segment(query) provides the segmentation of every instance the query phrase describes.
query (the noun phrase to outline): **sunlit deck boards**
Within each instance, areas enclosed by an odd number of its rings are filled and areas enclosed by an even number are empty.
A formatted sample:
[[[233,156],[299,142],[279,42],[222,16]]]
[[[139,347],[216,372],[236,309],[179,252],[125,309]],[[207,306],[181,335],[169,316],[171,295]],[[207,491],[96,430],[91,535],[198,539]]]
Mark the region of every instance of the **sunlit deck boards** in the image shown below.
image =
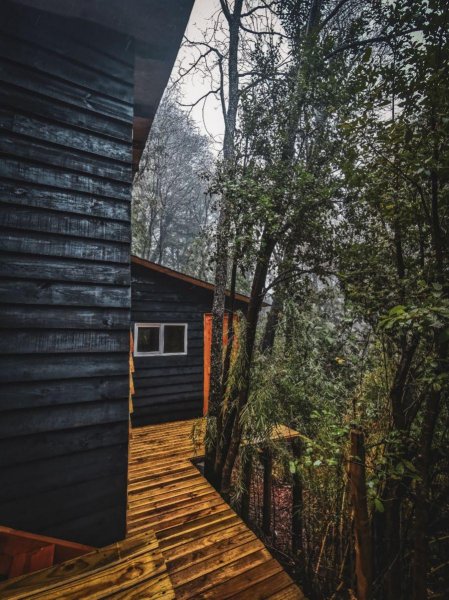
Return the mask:
[[[204,421],[198,421],[196,431],[197,445],[191,440],[193,421],[184,421],[133,429],[131,438],[129,468],[128,507],[128,535],[154,530],[178,599],[197,598],[223,599],[228,598],[254,600],[259,599],[302,599],[303,595],[278,562],[274,560],[264,545],[208,483],[192,463],[191,458],[203,455]],[[273,437],[294,437],[297,433],[282,427]]]
[[[141,599],[145,598],[170,600],[175,598],[173,588],[167,573],[167,569],[156,538],[152,530],[136,536],[130,536],[125,540],[47,569],[4,582],[0,584],[0,598],[10,600],[15,599],[46,600],[61,599],[65,600],[86,599]]]

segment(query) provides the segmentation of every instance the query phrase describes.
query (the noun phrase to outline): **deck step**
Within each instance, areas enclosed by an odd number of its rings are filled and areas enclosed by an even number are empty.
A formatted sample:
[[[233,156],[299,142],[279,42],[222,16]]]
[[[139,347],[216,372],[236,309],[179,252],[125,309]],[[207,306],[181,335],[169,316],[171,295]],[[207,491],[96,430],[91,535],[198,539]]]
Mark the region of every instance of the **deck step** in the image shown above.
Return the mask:
[[[28,599],[50,600],[101,599],[162,598],[169,600],[175,599],[175,592],[167,572],[166,564],[154,532],[150,530],[136,536],[130,536],[125,540],[91,552],[85,555],[46,569],[0,583],[0,598],[11,600]]]

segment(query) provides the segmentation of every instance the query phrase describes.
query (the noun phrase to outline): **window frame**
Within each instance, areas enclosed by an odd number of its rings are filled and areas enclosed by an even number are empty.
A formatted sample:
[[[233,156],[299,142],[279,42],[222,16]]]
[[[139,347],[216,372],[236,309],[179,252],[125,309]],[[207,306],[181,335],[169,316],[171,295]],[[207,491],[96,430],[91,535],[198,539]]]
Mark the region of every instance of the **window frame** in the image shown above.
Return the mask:
[[[136,357],[168,356],[183,356],[188,354],[188,323],[170,322],[159,323],[151,322],[136,322],[134,325],[134,350],[133,355]],[[184,352],[167,352],[169,353],[164,352],[164,330],[165,326],[184,326]],[[138,343],[139,327],[148,327],[159,328],[159,351],[155,352],[138,352]]]

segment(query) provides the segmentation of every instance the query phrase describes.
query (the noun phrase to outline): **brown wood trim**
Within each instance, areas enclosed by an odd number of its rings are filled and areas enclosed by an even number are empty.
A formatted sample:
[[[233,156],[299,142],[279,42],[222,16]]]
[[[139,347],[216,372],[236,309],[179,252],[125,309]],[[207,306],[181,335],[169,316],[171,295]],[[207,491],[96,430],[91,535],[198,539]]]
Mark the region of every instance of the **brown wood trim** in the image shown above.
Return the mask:
[[[132,255],[131,260],[132,263],[172,277],[202,288],[206,289],[213,292],[215,287],[214,285],[203,280],[198,279],[163,266],[139,257]],[[250,297],[237,293],[236,292],[235,298],[240,301],[249,303]],[[230,296],[230,291],[226,289],[226,295]],[[265,307],[269,304],[263,303]]]

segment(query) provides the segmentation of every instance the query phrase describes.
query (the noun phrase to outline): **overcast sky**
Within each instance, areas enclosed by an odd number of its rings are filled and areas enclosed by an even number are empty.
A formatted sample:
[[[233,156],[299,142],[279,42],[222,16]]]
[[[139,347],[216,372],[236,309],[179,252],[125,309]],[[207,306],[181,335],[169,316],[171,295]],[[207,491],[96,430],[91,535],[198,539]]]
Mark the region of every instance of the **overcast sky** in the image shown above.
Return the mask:
[[[191,115],[197,123],[202,132],[210,134],[215,139],[217,150],[220,148],[224,129],[223,120],[219,101],[212,95],[207,98],[206,103],[203,110],[203,101],[199,105],[192,109]],[[196,0],[192,12],[186,31],[186,37],[193,41],[202,39],[202,34],[208,26],[208,20],[219,9],[219,0]],[[187,78],[183,81],[181,88],[182,99],[184,103],[193,103],[210,89],[210,82],[202,80],[202,76],[198,75],[193,77]],[[178,54],[178,61],[181,60],[188,62],[194,56],[191,49],[183,47]],[[176,77],[176,65],[173,74]]]

